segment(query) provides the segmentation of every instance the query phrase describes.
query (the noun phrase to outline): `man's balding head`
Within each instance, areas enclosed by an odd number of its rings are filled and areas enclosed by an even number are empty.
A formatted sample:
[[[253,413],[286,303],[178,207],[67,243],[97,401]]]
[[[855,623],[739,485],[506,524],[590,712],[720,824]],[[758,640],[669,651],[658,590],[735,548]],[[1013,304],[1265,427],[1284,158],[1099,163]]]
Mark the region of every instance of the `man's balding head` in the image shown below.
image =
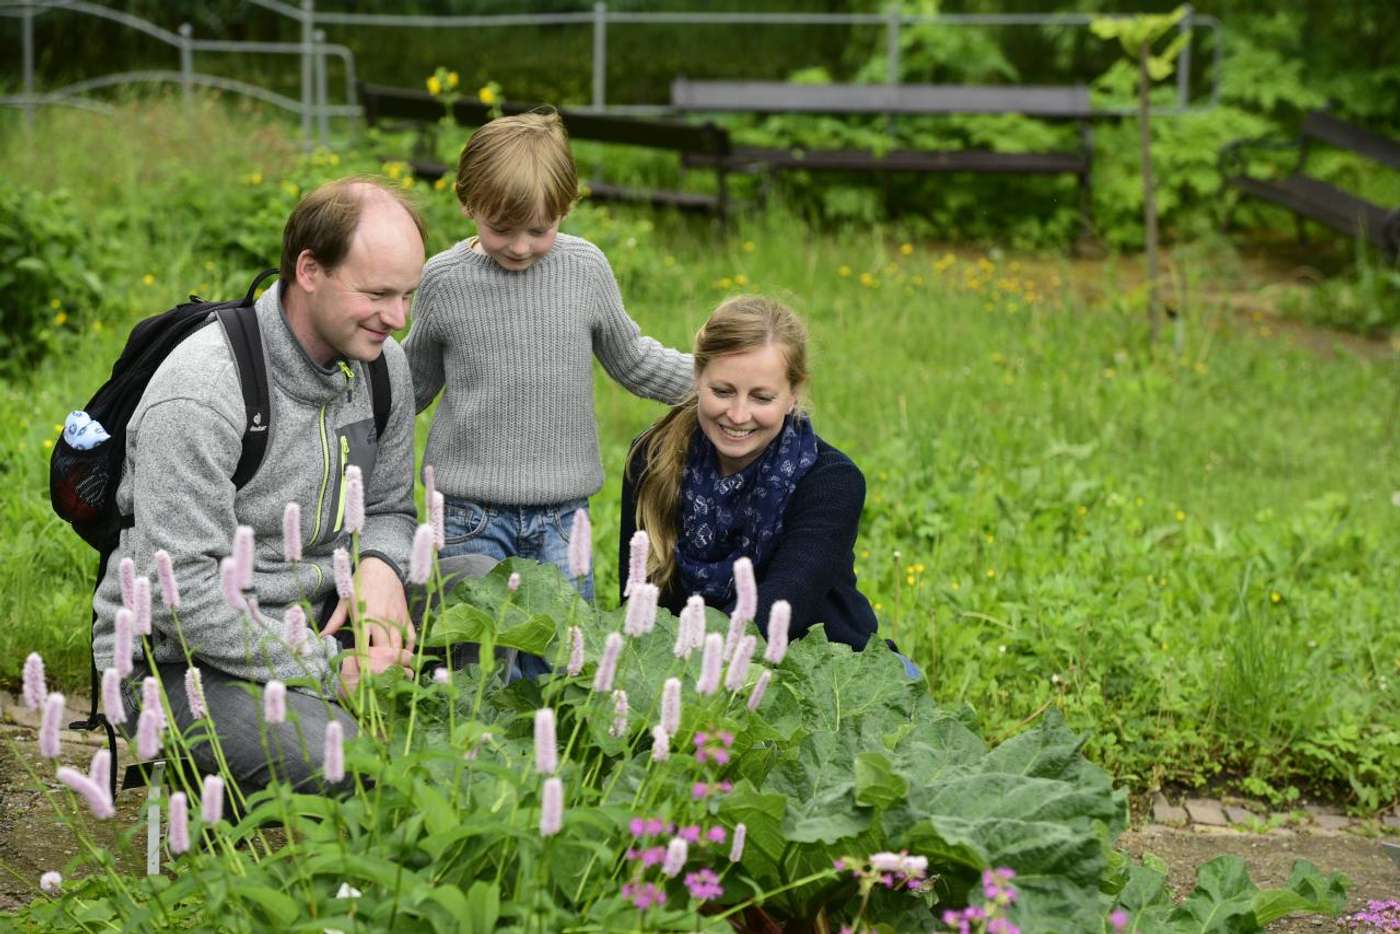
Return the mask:
[[[333,271],[346,257],[367,207],[388,208],[390,214],[404,213],[416,229],[421,245],[426,241],[425,225],[421,214],[399,189],[390,187],[368,176],[355,176],[324,183],[305,196],[295,207],[284,228],[280,273],[281,281],[288,286],[295,282],[298,257],[307,250],[326,271]]]

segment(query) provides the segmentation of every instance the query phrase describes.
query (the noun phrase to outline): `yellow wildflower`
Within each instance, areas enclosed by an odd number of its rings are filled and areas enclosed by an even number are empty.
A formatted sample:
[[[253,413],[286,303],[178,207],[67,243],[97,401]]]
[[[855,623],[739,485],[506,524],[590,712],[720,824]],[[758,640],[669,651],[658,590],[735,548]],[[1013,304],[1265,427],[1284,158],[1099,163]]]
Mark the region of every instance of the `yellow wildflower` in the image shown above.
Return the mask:
[[[748,277],[743,274],[738,274],[734,277],[734,281],[737,286],[742,287],[746,286],[749,282]]]
[[[288,180],[284,180],[281,184],[281,189],[287,194],[292,197],[297,197],[300,193],[300,189],[297,184]]]
[[[479,89],[478,94],[479,102],[489,106],[497,102],[497,97],[496,91],[488,85]]]
[[[431,75],[426,80],[426,86],[429,93],[435,96],[440,95],[443,89],[442,84],[437,75]]]
[[[912,284],[916,286],[920,286],[924,285],[925,281],[923,276],[915,274],[911,279]]]
[[[839,266],[837,272],[838,276],[843,277],[849,277],[852,273],[851,267],[844,265]]]
[[[243,181],[252,186],[256,186],[261,184],[263,180],[263,176],[260,171],[256,171],[245,176]]]
[[[53,441],[49,439],[44,439],[42,443],[43,448],[47,450],[51,449],[53,446]]]
[[[733,284],[733,280],[729,277],[726,276],[719,279],[717,284],[720,289],[725,290],[732,288]]]
[[[1277,604],[1281,602],[1282,598],[1281,594],[1275,590],[1270,593],[1270,599],[1272,603]]]
[[[906,242],[901,244],[899,248],[900,255],[908,256],[912,254],[914,250],[913,244]]]
[[[51,298],[49,304],[51,308],[56,310],[61,308],[61,302],[59,298],[55,297]]]
[[[459,84],[459,74],[455,71],[448,71],[446,77],[446,86],[449,91],[457,88]]]
[[[954,591],[958,591],[960,588],[960,582],[956,579],[950,582],[950,588]]]
[[[143,283],[147,286],[151,286],[155,284],[156,278],[153,273],[146,273],[142,279]]]
[[[745,241],[742,246],[745,253],[753,253],[757,247],[753,241]]]
[[[860,283],[867,288],[874,288],[876,283],[874,276],[868,272],[862,272],[859,278]]]
[[[676,260],[674,256],[670,255],[663,256],[663,265],[668,268],[676,265]]]
[[[996,577],[996,570],[993,568],[988,568],[986,572],[986,577],[991,579]]]
[[[67,322],[68,318],[66,312],[60,311],[53,317],[52,322],[54,326],[62,326]]]
[[[434,183],[434,189],[439,191],[444,190],[447,186],[446,176],[440,176]]]

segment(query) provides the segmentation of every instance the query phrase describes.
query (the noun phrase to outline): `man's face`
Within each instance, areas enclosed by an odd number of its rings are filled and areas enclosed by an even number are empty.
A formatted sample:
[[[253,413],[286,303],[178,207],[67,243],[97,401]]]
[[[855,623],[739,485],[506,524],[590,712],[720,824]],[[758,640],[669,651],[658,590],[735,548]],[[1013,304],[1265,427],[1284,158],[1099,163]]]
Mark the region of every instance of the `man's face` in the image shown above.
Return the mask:
[[[308,333],[299,333],[309,355],[324,366],[341,357],[368,362],[378,357],[388,336],[405,325],[413,293],[420,280],[426,254],[419,234],[409,215],[397,204],[387,199],[375,199],[365,206],[345,259],[330,271],[311,258],[298,268],[298,282],[308,294]]]
[[[537,216],[531,223],[518,227],[497,224],[484,218],[474,218],[478,232],[477,246],[479,251],[489,257],[504,269],[517,272],[524,271],[549,252],[556,239],[561,218],[549,219]]]

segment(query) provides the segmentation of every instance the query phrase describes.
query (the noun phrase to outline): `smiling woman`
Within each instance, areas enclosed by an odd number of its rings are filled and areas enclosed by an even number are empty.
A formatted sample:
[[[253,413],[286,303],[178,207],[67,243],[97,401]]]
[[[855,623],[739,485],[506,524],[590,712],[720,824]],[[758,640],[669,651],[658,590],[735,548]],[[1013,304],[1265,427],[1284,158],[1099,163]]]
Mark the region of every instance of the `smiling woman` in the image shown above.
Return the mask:
[[[639,528],[649,533],[648,577],[660,587],[660,603],[676,614],[693,593],[713,607],[732,612],[737,602],[733,565],[741,557],[751,559],[757,584],[757,625],[767,639],[767,620],[774,601],[787,601],[791,608],[790,634],[798,638],[814,625],[825,624],[827,638],[862,649],[877,627],[875,615],[856,583],[853,549],[865,496],[865,478],[849,458],[820,439],[799,404],[806,377],[806,328],[787,307],[763,297],[743,296],[722,303],[696,335],[695,346],[696,391],[634,442],[623,484],[619,566],[627,567],[631,536]]]

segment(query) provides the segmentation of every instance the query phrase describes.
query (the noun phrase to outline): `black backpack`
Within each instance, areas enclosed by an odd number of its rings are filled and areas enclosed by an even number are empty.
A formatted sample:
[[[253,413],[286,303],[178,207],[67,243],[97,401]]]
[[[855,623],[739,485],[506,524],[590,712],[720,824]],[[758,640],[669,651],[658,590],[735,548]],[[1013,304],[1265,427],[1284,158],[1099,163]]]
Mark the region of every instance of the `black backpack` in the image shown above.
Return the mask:
[[[257,288],[278,270],[268,269],[256,276],[242,299],[212,303],[191,295],[190,301],[139,322],[132,330],[110,376],[87,403],[83,410],[106,429],[111,437],[86,451],[73,448],[62,434],[54,445],[50,465],[50,493],[53,510],[101,555],[94,588],[100,585],[122,530],[134,525],[134,517],[120,514],[115,501],[125,459],[127,424],[153,375],[176,346],[215,317],[224,329],[235,354],[247,416],[242,453],[232,479],[239,489],[255,475],[265,455],[271,420],[268,380],[258,321],[252,309]],[[368,365],[376,434],[382,436],[392,403],[386,361],[382,354]],[[112,791],[115,795],[115,734],[110,724],[97,712],[98,678],[94,660],[92,667],[92,706],[88,720],[70,724],[71,729],[91,730],[105,725],[114,757],[111,772]]]

